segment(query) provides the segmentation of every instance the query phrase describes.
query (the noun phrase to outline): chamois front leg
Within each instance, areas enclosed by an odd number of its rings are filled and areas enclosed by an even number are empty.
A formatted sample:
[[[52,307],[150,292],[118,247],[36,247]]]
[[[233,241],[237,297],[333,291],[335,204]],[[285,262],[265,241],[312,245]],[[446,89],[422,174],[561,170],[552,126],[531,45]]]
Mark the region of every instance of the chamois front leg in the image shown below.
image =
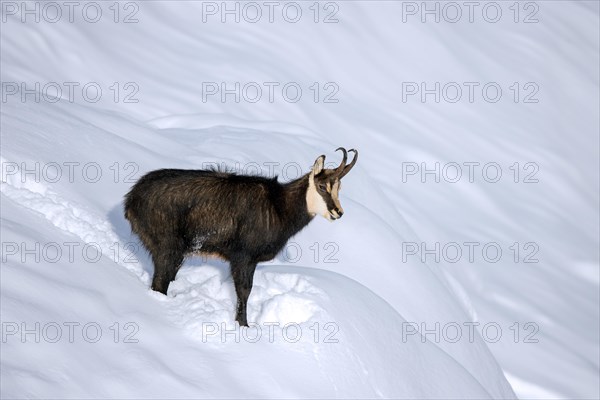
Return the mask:
[[[231,270],[237,296],[237,304],[236,321],[242,326],[248,326],[247,317],[247,303],[253,284],[253,278],[256,266],[256,262],[249,262],[231,261]]]
[[[156,250],[152,255],[154,266],[155,267],[152,284],[152,289],[166,295],[170,282],[174,280],[178,271],[182,264],[184,257],[184,253],[182,244],[175,241],[165,241],[163,245]]]

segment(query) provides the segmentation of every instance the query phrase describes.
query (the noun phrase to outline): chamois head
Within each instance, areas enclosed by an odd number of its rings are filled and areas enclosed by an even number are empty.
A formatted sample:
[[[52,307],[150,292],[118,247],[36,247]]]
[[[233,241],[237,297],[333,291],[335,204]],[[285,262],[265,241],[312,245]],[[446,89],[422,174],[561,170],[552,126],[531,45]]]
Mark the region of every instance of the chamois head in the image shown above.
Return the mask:
[[[354,157],[350,164],[346,165],[347,157],[347,151],[341,147],[335,150],[340,150],[344,153],[342,161],[338,167],[334,169],[324,169],[325,154],[317,158],[309,174],[309,184],[306,196],[307,206],[309,214],[314,215],[318,214],[331,221],[341,218],[343,214],[343,210],[340,204],[338,195],[341,187],[341,180],[354,166],[357,160],[358,153],[355,149],[348,150],[354,153]]]

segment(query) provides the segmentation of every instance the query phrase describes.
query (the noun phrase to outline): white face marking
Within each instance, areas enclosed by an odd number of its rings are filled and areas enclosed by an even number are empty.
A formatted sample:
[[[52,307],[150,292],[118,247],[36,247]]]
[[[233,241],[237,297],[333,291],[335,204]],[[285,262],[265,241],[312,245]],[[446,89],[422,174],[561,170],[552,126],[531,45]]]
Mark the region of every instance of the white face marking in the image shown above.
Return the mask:
[[[331,221],[331,217],[328,210],[325,202],[321,196],[317,191],[315,184],[314,177],[314,173],[311,173],[309,177],[309,187],[306,194],[306,200],[308,213],[313,216],[318,214]]]

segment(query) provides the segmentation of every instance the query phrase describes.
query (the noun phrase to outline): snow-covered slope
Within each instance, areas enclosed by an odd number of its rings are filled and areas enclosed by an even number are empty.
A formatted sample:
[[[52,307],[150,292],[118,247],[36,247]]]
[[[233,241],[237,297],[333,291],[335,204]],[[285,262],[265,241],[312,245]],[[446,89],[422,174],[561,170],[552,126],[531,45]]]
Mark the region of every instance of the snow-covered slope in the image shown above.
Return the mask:
[[[117,24],[110,4],[102,3],[103,18],[92,24],[76,12],[72,24],[65,15],[57,23],[21,21],[21,10],[3,6],[2,45],[2,329],[2,395],[6,397],[290,397],[501,398],[514,396],[504,374],[521,397],[598,397],[598,285],[598,3],[539,2],[518,3],[518,24],[513,4],[501,3],[502,19],[491,24],[477,11],[471,24],[465,13],[459,22],[421,20],[421,3],[365,2],[318,3],[318,24],[311,3],[299,3],[303,13],[298,23],[287,22],[278,9],[269,23],[267,8],[257,24],[211,13],[221,2],[120,2]],[[152,267],[122,216],[121,199],[135,179],[151,169],[166,167],[199,168],[213,162],[293,179],[324,152],[332,163],[339,159],[332,150],[341,145],[360,149],[360,160],[341,191],[345,217],[333,224],[317,219],[300,233],[277,259],[258,268],[248,316],[261,327],[261,340],[253,340],[255,331],[233,332],[233,290],[226,264],[198,259],[187,260],[166,298],[147,290]],[[102,329],[102,338],[91,344],[80,330],[89,323]],[[430,89],[440,82],[440,102],[433,93],[420,98],[421,81]],[[40,344],[31,333],[22,344],[21,327],[33,329],[40,322]],[[501,87],[503,96],[495,103],[481,87]],[[234,89],[239,81],[239,102],[232,93],[221,96],[221,84]],[[421,171],[439,164],[439,182]],[[49,344],[54,328],[62,326],[62,339]],[[68,322],[78,322],[72,343],[68,338]],[[440,245],[439,259],[418,250],[433,249]],[[34,89],[39,81],[40,100],[21,89]],[[61,101],[50,98],[57,86],[63,91]],[[455,87],[462,88],[463,97],[452,103]],[[453,184],[455,163],[464,174]],[[465,243],[475,243],[472,262]],[[289,101],[299,87],[303,95],[295,102]],[[90,101],[98,87],[103,91],[97,102]],[[122,23],[132,12],[137,23]],[[42,17],[50,18],[52,10],[41,8]],[[476,88],[472,101],[468,97],[468,86]],[[322,23],[333,12],[336,23]],[[503,255],[496,261],[493,251],[499,247]],[[502,179],[491,182],[498,168]],[[475,168],[470,180],[467,165]]]
[[[123,118],[78,107],[39,104],[18,111],[10,104],[5,104],[4,130],[16,132],[25,120],[35,122],[26,135],[12,135],[3,140],[8,150],[2,153],[8,170],[3,181],[3,241],[18,245],[18,251],[8,248],[2,276],[3,318],[10,333],[15,329],[11,322],[19,321],[18,332],[7,336],[3,374],[7,396],[21,394],[19,388],[27,387],[25,394],[40,397],[52,392],[57,396],[163,396],[174,392],[178,396],[235,397],[403,397],[510,397],[512,393],[493,357],[480,338],[445,348],[422,338],[390,304],[408,303],[405,308],[435,320],[469,320],[445,283],[443,276],[420,265],[400,267],[396,259],[397,233],[383,223],[373,223],[373,205],[347,201],[346,209],[357,217],[344,226],[317,221],[297,238],[279,260],[259,268],[248,314],[261,331],[240,331],[233,322],[234,292],[226,264],[191,259],[171,286],[169,299],[147,290],[152,266],[144,252],[128,246],[137,243],[122,216],[121,197],[129,185],[104,174],[96,183],[90,168],[85,177],[61,180],[52,186],[29,178],[20,163],[34,163],[41,154],[53,155],[52,161],[39,158],[41,164],[74,162],[99,164],[103,171],[132,159],[174,166],[186,165],[184,159],[211,160],[187,141],[216,140],[224,147],[253,134],[258,138],[272,137],[272,148],[310,148],[303,137],[292,133],[233,128],[173,130],[168,135],[141,127],[131,127],[128,140],[107,128],[128,126]],[[85,379],[75,373],[78,369],[109,372],[101,387],[113,387],[111,362],[118,364],[132,363],[133,382],[141,378],[143,385],[122,383],[109,390],[85,385],[80,388],[57,382]],[[325,248],[327,243],[339,249],[338,267],[317,270],[299,267],[298,252],[308,252],[312,241]],[[35,372],[40,364],[55,365],[56,355],[73,353],[43,375],[42,383],[20,370]],[[359,245],[342,231],[363,231],[361,244],[372,250],[343,251],[344,243]],[[40,321],[41,343],[21,342],[22,330],[34,328]],[[161,156],[136,144],[136,130],[162,150]],[[259,153],[265,144],[258,140],[247,142],[246,151]],[[58,343],[45,343],[44,337],[54,338],[55,322],[64,334]],[[191,372],[170,371],[172,363],[200,372],[193,380]],[[69,340],[66,322],[79,321],[81,326],[74,327],[74,343]],[[168,368],[172,382],[159,382],[151,375],[168,373],[162,370]],[[97,323],[104,340],[88,344],[88,336],[93,338]],[[29,256],[25,249],[34,249],[39,242],[41,259]],[[140,343],[125,342],[126,334],[139,330],[133,337]],[[148,357],[157,359],[156,365],[143,367]],[[381,288],[379,297],[364,285]],[[63,120],[61,127],[51,128],[52,120]],[[345,251],[355,262],[346,262],[341,256]],[[220,365],[206,378],[202,372]],[[102,152],[93,149],[100,143],[107,145]],[[53,307],[38,308],[50,299]],[[10,368],[17,359],[25,363]],[[116,331],[123,335],[114,343]],[[93,118],[103,118],[98,127]],[[61,388],[56,393],[46,385]],[[348,277],[329,271],[337,269]]]

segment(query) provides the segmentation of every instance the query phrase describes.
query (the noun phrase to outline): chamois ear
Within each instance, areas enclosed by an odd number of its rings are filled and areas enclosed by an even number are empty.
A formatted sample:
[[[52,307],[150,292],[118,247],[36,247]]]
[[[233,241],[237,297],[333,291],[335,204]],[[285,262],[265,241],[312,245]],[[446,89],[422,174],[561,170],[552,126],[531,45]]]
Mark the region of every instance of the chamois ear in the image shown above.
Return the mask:
[[[316,175],[320,173],[324,168],[325,155],[320,155],[316,160],[312,168],[312,174]]]

